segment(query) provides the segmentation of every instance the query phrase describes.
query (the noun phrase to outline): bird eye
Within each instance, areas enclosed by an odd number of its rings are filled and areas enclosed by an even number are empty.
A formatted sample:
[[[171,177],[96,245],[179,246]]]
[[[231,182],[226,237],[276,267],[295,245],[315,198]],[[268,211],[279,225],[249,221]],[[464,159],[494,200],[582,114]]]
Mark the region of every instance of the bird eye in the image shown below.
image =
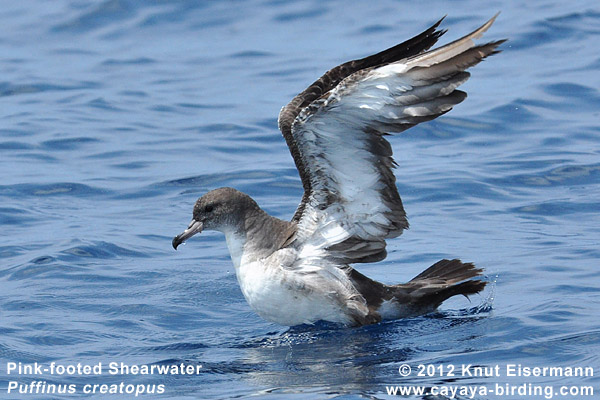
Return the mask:
[[[213,205],[206,205],[204,209],[205,212],[209,213],[213,211]]]

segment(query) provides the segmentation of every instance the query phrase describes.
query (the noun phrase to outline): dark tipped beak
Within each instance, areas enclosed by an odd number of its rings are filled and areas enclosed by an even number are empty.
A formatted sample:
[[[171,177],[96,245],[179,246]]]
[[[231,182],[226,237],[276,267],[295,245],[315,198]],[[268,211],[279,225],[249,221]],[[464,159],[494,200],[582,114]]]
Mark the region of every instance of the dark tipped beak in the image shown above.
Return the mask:
[[[201,232],[203,228],[202,221],[192,220],[187,229],[179,235],[175,236],[172,242],[173,247],[176,251],[179,245],[194,235]]]

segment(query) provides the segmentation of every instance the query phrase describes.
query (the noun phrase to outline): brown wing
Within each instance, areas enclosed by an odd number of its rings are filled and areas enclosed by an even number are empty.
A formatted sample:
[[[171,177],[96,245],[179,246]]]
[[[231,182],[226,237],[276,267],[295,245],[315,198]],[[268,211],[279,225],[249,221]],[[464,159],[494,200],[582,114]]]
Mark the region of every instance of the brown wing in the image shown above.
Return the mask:
[[[278,121],[280,129],[290,150],[301,178],[304,190],[304,195],[301,202],[292,219],[294,221],[299,220],[307,200],[307,196],[311,191],[311,184],[306,173],[306,169],[299,152],[298,146],[292,134],[292,125],[300,112],[314,101],[336,87],[342,80],[359,71],[391,63],[417,55],[432,47],[447,30],[436,30],[444,18],[442,18],[428,29],[416,36],[404,42],[376,54],[360,59],[347,62],[331,69],[306,89],[289,102],[280,112]]]
[[[336,79],[322,77],[304,97],[297,97],[298,106],[289,105],[281,111],[280,124],[300,173],[305,191],[302,201],[294,217],[298,227],[296,244],[303,247],[302,254],[309,258],[324,252],[344,263],[369,262],[385,259],[385,239],[398,236],[408,225],[393,173],[392,148],[383,135],[390,132],[400,132],[418,123],[436,118],[464,100],[466,93],[455,89],[471,76],[465,70],[495,52],[502,40],[477,46],[473,40],[481,36],[493,23],[495,16],[480,28],[458,40],[434,50],[423,52],[424,44],[417,53],[395,61],[357,70],[341,80],[319,97],[316,93],[330,87],[343,73],[332,74]],[[438,38],[434,26],[422,40],[430,43]],[[297,111],[311,96],[316,98]],[[297,112],[290,127],[288,121]],[[383,55],[372,60],[383,60]]]

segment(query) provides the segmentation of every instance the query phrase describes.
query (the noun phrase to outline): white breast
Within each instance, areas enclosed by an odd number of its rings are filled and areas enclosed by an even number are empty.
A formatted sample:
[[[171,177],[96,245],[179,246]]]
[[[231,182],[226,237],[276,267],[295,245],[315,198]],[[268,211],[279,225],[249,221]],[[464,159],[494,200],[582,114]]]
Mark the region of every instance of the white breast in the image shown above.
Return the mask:
[[[302,324],[310,324],[320,320],[349,324],[351,320],[341,304],[320,288],[313,288],[310,282],[302,282],[298,276],[293,276],[293,272],[287,271],[277,265],[265,263],[268,259],[240,265],[236,272],[241,290],[250,306],[264,319],[283,325],[292,326]]]
[[[252,247],[242,236],[225,232],[227,243],[242,293],[255,312],[265,319],[282,325],[291,326],[303,324],[310,324],[322,320],[350,325],[353,321],[352,314],[367,312],[361,296],[357,302],[356,292],[344,272],[335,267],[324,264],[325,260],[320,257],[313,259],[315,264],[305,258],[300,259],[297,250],[290,248],[281,249],[263,258],[257,256],[257,251],[252,251]]]

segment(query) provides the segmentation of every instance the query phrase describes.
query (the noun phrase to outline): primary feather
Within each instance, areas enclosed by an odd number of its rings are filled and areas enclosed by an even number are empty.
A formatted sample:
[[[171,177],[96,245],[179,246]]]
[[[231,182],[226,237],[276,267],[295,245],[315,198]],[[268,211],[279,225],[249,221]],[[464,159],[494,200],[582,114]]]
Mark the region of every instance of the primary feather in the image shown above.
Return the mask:
[[[434,119],[465,99],[466,93],[456,89],[471,76],[465,70],[492,54],[503,40],[475,46],[474,40],[482,35],[493,23],[495,16],[469,35],[434,50],[427,51],[444,32],[436,30],[439,22],[411,40],[370,57],[346,63],[332,69],[282,109],[279,118],[279,125],[300,173],[305,192],[302,200],[293,218],[298,224],[297,243],[322,248],[342,263],[372,262],[386,258],[385,239],[398,236],[409,226],[401,199],[396,187],[391,146],[384,136],[389,133],[401,132],[421,122]]]

